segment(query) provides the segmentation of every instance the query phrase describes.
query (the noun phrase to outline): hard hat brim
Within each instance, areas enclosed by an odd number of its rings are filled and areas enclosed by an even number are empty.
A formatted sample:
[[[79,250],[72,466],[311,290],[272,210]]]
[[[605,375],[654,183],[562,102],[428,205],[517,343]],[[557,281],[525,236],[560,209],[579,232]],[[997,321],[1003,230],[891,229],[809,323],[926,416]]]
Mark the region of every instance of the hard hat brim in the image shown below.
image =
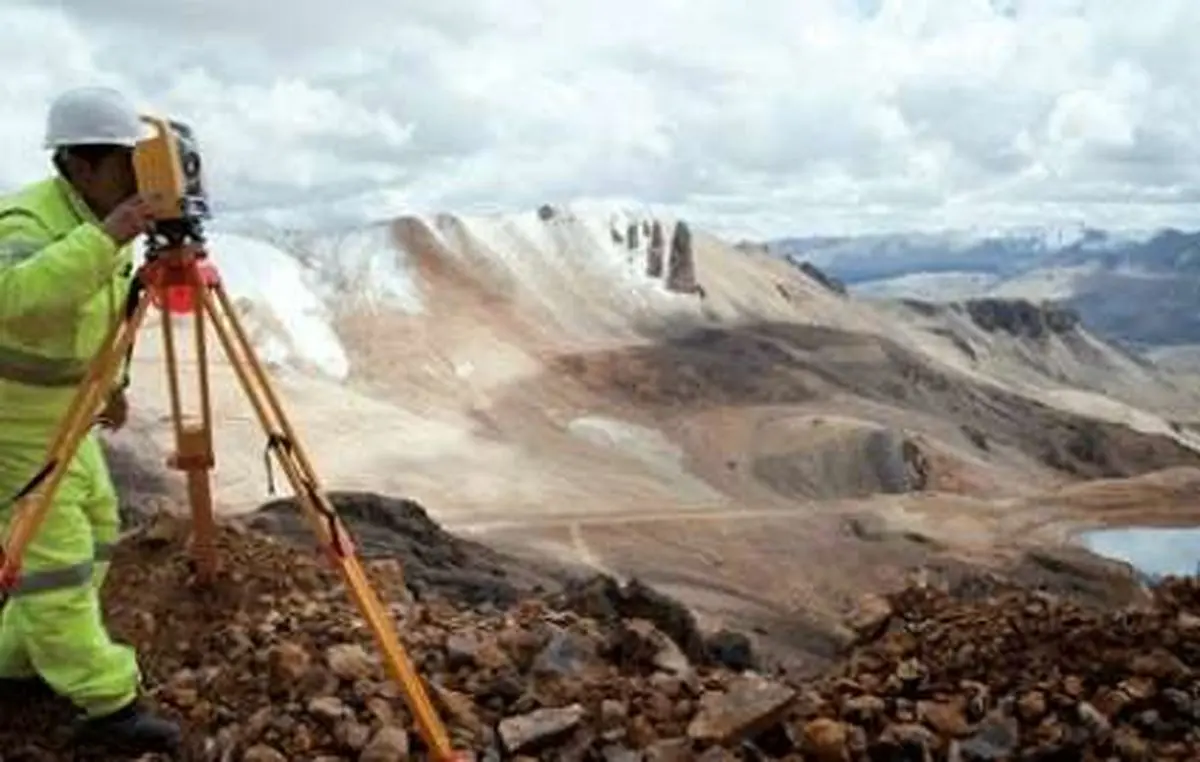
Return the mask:
[[[115,145],[132,148],[140,143],[155,137],[158,131],[145,121],[138,121],[138,134],[133,139],[123,138],[114,138],[109,136],[87,137],[79,137],[61,141],[45,140],[42,146],[47,149],[54,149],[71,146],[92,145]]]

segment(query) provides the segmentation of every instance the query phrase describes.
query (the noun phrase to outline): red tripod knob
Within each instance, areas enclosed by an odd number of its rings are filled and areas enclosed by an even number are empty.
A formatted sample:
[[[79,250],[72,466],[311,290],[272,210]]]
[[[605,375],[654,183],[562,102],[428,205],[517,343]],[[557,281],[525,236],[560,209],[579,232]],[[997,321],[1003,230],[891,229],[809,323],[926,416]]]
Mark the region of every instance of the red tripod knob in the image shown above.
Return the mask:
[[[173,284],[163,288],[166,307],[171,314],[191,314],[194,309],[194,284]],[[204,258],[190,265],[195,268],[195,274],[200,283],[205,287],[210,287],[219,283],[219,274],[215,266]]]

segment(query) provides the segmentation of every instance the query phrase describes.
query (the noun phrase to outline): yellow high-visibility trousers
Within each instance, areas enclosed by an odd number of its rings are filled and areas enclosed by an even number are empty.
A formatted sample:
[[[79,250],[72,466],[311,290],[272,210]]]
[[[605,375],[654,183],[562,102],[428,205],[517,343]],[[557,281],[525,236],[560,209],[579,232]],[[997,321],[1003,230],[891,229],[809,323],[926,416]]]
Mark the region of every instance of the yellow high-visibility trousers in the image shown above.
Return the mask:
[[[112,641],[103,620],[99,596],[120,528],[118,501],[101,447],[94,431],[85,436],[37,533],[25,550],[19,582],[0,612],[0,678],[40,677],[58,694],[72,701],[89,717],[105,716],[137,698],[141,677],[134,649]],[[0,499],[9,500],[43,465],[46,452],[45,431],[24,438],[9,425],[0,427]],[[0,525],[6,529],[12,518],[12,505],[0,506]]]

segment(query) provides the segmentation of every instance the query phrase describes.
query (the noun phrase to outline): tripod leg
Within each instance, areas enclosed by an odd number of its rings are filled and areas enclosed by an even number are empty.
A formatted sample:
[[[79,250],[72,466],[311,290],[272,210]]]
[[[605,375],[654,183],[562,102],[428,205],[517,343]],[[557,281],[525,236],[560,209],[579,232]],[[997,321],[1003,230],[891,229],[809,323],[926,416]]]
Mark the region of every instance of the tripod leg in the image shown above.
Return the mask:
[[[161,310],[166,369],[177,450],[168,459],[168,467],[185,472],[192,523],[191,548],[199,582],[206,585],[214,580],[218,567],[215,549],[215,522],[212,497],[210,470],[214,463],[211,441],[211,410],[205,337],[205,315],[202,302],[195,294],[203,289],[196,284],[190,284],[193,291],[193,331],[199,380],[200,420],[184,421],[178,354],[172,327],[172,314],[166,306],[166,299]]]
[[[212,445],[212,422],[206,339],[206,315],[200,294],[205,288],[197,282],[193,296],[193,323],[199,392],[200,422],[186,432],[188,438],[181,445],[181,454],[188,458],[187,469],[188,490],[193,519],[193,551],[201,583],[211,581],[215,576],[218,566],[216,555],[216,527],[211,485],[211,469],[214,464]]]
[[[436,713],[421,681],[400,642],[392,621],[372,587],[349,542],[349,536],[328,499],[321,491],[315,473],[286,417],[262,366],[258,363],[248,338],[236,319],[236,315],[223,288],[218,284],[202,297],[216,332],[245,392],[272,442],[275,456],[286,473],[313,531],[335,558],[354,600],[366,619],[382,651],[390,674],[400,685],[423,738],[439,761],[456,759],[446,730]],[[218,304],[230,325],[226,326],[217,310]]]
[[[11,524],[3,549],[3,562],[0,566],[0,589],[16,584],[25,548],[38,530],[74,455],[84,437],[93,424],[93,417],[115,380],[122,360],[132,343],[149,307],[149,300],[142,299],[130,318],[109,332],[108,340],[92,363],[87,376],[79,387],[50,446],[45,467],[18,499],[17,514]]]

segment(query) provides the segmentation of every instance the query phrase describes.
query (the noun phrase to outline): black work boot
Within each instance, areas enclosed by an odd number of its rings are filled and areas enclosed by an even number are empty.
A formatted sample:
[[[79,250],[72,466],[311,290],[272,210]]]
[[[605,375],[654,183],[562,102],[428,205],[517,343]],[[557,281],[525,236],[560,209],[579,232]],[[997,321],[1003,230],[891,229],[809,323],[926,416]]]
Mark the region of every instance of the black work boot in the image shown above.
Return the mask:
[[[165,752],[169,753],[177,750],[181,741],[181,730],[177,724],[153,714],[140,707],[135,701],[124,708],[106,716],[84,720],[77,729],[76,742],[81,745],[96,746],[133,753]]]

